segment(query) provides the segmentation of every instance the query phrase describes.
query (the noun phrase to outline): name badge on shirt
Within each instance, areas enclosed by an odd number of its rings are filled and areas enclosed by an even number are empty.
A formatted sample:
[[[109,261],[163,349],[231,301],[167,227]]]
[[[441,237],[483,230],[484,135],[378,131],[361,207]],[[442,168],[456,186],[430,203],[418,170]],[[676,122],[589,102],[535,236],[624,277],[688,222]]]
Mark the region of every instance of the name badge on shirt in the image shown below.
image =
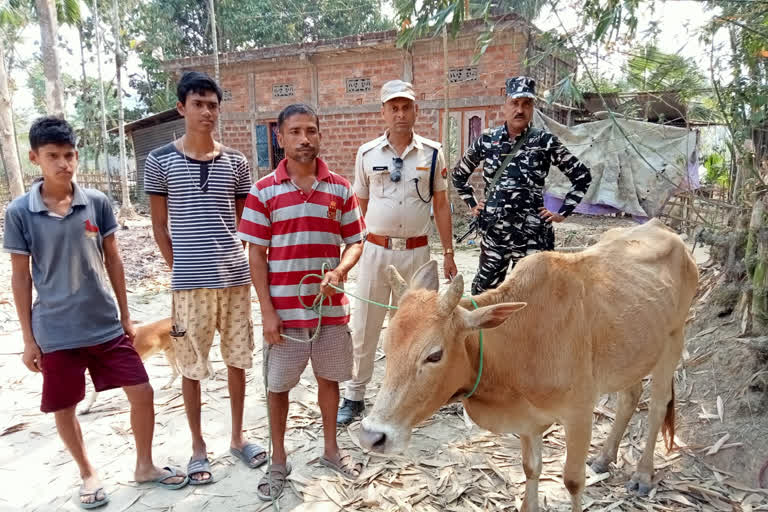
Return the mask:
[[[337,208],[337,204],[335,200],[331,200],[329,204],[328,209],[327,217],[332,220],[336,218]]]
[[[376,172],[388,171],[388,166],[375,166],[371,169]]]
[[[429,171],[430,169],[430,167],[425,167],[417,166],[416,169],[418,171]]]

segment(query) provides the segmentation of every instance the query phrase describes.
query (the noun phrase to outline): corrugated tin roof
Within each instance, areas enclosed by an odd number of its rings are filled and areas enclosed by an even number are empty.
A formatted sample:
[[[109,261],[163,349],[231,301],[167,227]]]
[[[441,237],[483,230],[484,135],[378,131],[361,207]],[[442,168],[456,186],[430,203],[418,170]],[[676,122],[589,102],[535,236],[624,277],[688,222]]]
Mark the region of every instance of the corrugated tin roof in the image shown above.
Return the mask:
[[[182,117],[175,108],[155,114],[143,118],[126,124],[124,125],[126,134],[136,130],[183,118]],[[116,127],[108,131],[111,133],[116,133],[119,128]]]

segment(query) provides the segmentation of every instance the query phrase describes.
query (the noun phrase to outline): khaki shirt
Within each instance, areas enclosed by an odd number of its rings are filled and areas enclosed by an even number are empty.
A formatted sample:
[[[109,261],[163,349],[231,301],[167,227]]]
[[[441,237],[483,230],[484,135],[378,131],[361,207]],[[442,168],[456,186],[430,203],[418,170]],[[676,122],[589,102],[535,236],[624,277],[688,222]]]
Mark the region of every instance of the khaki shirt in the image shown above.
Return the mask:
[[[393,159],[398,156],[385,134],[359,147],[356,159],[354,191],[360,199],[367,199],[368,203],[365,221],[369,232],[379,235],[401,238],[407,238],[426,235],[430,232],[431,201],[426,203],[420,199],[429,200],[429,179],[433,153],[437,151],[434,179],[434,193],[447,190],[447,174],[443,152],[439,143],[414,134],[411,142],[401,156],[403,160],[402,176],[399,182],[390,181],[390,173],[394,171]]]

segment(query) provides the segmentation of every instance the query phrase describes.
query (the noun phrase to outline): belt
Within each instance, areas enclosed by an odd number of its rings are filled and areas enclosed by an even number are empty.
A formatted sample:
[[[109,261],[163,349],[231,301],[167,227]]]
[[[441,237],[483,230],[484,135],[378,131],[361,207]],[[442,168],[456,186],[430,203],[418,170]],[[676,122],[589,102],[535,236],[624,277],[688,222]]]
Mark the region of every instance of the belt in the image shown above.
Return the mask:
[[[385,248],[393,250],[407,250],[414,249],[428,245],[428,236],[420,236],[408,238],[399,238],[377,235],[373,233],[367,233],[366,241]]]

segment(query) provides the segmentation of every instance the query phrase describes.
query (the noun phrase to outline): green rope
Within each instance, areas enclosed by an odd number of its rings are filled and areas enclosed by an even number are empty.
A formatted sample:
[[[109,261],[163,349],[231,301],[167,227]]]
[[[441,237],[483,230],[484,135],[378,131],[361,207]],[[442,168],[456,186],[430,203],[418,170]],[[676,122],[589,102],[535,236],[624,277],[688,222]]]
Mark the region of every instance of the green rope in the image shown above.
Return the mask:
[[[291,337],[281,332],[280,336],[285,339],[303,343],[313,342],[318,336],[322,327],[323,302],[331,297],[323,297],[322,291],[318,293],[310,306],[303,301],[301,290],[306,279],[311,278],[323,279],[328,265],[325,261],[322,265],[322,274],[307,273],[299,282],[297,292],[299,301],[305,310],[312,310],[318,315],[318,322],[314,332],[310,338],[305,340]],[[279,504],[272,492],[271,466],[272,462],[272,447],[271,436],[272,420],[269,407],[268,386],[268,364],[272,345],[268,344],[266,353],[263,359],[263,374],[264,388],[267,395],[267,412],[269,440],[267,450],[267,462],[268,484],[273,510],[280,512]],[[479,330],[479,371],[473,388],[464,398],[470,398],[478,388],[482,376],[484,355],[483,342],[483,331]],[[361,297],[335,285],[329,284],[331,288],[361,301],[391,310],[398,310],[397,306],[381,303]],[[476,301],[470,295],[469,299],[477,310],[478,308]]]
[[[483,359],[484,361],[483,352],[483,332],[481,328],[479,331],[479,368],[477,377],[474,385],[472,389],[469,393],[465,395],[465,399],[470,398],[474,394],[478,387],[480,382],[483,370]],[[470,300],[475,308],[478,309],[478,306],[474,298],[470,296]]]

